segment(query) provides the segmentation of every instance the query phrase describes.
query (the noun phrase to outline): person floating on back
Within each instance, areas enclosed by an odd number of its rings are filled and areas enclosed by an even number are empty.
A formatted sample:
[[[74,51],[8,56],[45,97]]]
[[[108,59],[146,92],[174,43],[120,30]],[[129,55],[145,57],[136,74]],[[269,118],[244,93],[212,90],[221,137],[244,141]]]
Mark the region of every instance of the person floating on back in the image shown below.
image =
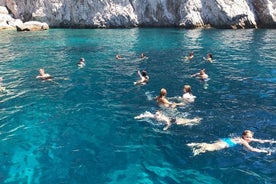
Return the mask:
[[[276,143],[276,141],[272,140],[267,140],[257,139],[253,138],[253,132],[249,130],[245,130],[242,134],[242,136],[241,137],[231,138],[224,138],[220,139],[213,143],[192,143],[186,144],[190,147],[194,149],[193,150],[194,155],[197,155],[201,153],[205,153],[207,151],[213,151],[222,150],[222,149],[234,147],[238,145],[241,145],[248,150],[253,152],[264,153],[268,154],[269,156],[271,153],[272,152],[264,149],[253,148],[255,147],[250,146],[249,142],[268,143]]]

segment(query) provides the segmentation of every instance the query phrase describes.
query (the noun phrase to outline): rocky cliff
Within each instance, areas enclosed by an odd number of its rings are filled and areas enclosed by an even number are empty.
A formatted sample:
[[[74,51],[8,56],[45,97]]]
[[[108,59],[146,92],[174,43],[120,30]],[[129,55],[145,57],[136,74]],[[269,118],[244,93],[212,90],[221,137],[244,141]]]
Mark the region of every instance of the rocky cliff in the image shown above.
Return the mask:
[[[0,0],[0,4],[3,8],[0,11],[0,24],[4,22],[8,24],[11,19],[7,20],[8,14],[14,20],[18,19],[24,21],[36,21],[45,22],[51,27],[92,28],[134,27],[156,26],[161,27],[173,26],[186,28],[203,27],[230,28],[256,28],[261,27],[272,28],[276,28],[276,0],[34,0]],[[1,12],[5,14],[4,19]]]

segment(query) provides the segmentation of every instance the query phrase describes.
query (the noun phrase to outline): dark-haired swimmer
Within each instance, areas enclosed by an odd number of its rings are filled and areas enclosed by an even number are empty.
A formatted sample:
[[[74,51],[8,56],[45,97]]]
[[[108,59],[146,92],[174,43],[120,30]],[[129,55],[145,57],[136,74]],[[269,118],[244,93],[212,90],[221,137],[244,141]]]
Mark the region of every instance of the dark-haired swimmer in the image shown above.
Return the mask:
[[[148,76],[146,71],[144,69],[141,73],[140,70],[137,71],[139,72],[137,72],[140,78],[141,79],[135,82],[134,81],[134,85],[143,85],[147,84],[149,80],[149,76]]]
[[[193,51],[189,53],[189,55],[184,57],[184,59],[185,61],[190,60],[194,57],[194,52]]]
[[[83,68],[85,65],[85,59],[84,58],[80,58],[79,62],[77,63],[78,67]]]
[[[268,143],[276,143],[276,141],[272,140],[264,140],[252,138],[254,133],[249,130],[245,130],[242,134],[242,136],[241,137],[231,138],[224,138],[217,141],[213,143],[191,143],[187,144],[188,146],[193,148],[193,151],[194,155],[199,155],[197,154],[203,153],[207,151],[215,151],[227,148],[233,147],[237,145],[241,145],[248,150],[253,152],[264,153],[268,154],[269,156],[271,153],[271,151],[266,150],[262,149],[254,148],[248,144],[251,142]]]
[[[212,63],[214,60],[212,54],[208,53],[205,58],[204,56],[203,59],[207,61],[208,62]]]
[[[117,54],[116,57],[117,60],[121,60],[122,58],[120,54]]]

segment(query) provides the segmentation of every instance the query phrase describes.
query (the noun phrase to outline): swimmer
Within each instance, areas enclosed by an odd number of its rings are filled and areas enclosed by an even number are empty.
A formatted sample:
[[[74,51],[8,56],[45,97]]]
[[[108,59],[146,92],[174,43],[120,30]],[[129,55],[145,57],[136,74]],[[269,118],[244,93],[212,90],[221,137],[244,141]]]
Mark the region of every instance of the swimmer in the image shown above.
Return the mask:
[[[183,100],[186,102],[193,103],[196,97],[196,95],[195,97],[192,93],[191,86],[189,85],[184,85],[183,92],[184,92],[183,96]]]
[[[189,53],[189,56],[185,56],[184,59],[187,60],[191,60],[194,56],[194,52],[193,51]]]
[[[206,61],[210,62],[210,63],[214,61],[213,58],[212,54],[208,53],[206,57]]]
[[[80,58],[79,62],[77,63],[78,67],[83,68],[85,65],[85,59],[84,58]]]
[[[160,91],[160,95],[155,98],[159,106],[160,105],[166,107],[170,107],[174,108],[178,105],[184,105],[184,103],[180,103],[170,102],[166,97],[167,94],[167,90],[164,88],[163,87]]]
[[[163,114],[161,110],[157,110],[155,114],[153,114],[147,111],[145,113],[138,116],[134,117],[134,119],[138,119],[149,118],[154,119],[160,122],[165,122],[166,124],[166,125],[163,129],[164,131],[168,130],[169,126],[170,128],[173,122],[174,123],[178,125],[192,125],[197,124],[203,119],[201,118],[192,118],[194,119],[178,118],[178,117],[175,119],[170,118],[167,116]]]
[[[242,134],[242,136],[241,137],[231,138],[224,138],[217,141],[213,143],[191,143],[187,144],[188,146],[193,148],[193,151],[194,155],[199,155],[197,154],[203,153],[207,151],[215,151],[233,147],[237,145],[241,145],[248,150],[253,152],[264,153],[271,155],[271,151],[266,150],[262,149],[255,148],[249,145],[250,142],[267,143],[276,143],[276,141],[272,140],[264,140],[252,138],[254,133],[249,130],[245,130]]]
[[[6,88],[2,86],[2,83],[3,79],[4,78],[0,77],[0,92],[5,93],[7,92]]]
[[[36,78],[39,78],[43,80],[51,79],[54,78],[50,75],[46,73],[45,72],[43,68],[39,69],[40,76],[39,74]]]
[[[117,60],[121,60],[122,58],[120,54],[117,54],[116,57]]]
[[[141,53],[140,58],[144,58],[147,57],[143,54],[145,53]]]
[[[137,71],[139,72],[137,72],[140,78],[141,79],[135,82],[134,81],[134,85],[144,85],[148,83],[149,81],[149,76],[148,76],[146,71],[144,69],[141,73],[140,70]]]
[[[202,80],[207,80],[208,78],[208,76],[205,70],[206,69],[201,69],[199,73],[194,73],[196,74],[191,75],[191,77],[196,77]]]

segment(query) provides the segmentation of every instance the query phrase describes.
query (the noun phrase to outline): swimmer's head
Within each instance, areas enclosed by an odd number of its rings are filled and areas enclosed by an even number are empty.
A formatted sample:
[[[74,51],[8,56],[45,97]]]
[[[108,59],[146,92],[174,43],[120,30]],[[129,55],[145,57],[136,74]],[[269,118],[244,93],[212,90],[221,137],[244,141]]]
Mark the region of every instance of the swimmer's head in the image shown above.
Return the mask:
[[[242,134],[242,140],[243,138],[246,142],[250,142],[253,137],[254,133],[253,132],[249,130],[245,130]]]
[[[157,111],[156,112],[154,116],[156,117],[154,118],[159,118],[162,114],[163,113],[159,110]]]
[[[144,70],[141,72],[142,76],[146,77],[147,76],[147,72]]]
[[[189,92],[187,93],[191,92],[191,86],[189,85],[184,85],[184,90],[183,88],[184,92]]]
[[[167,90],[164,88],[163,87],[160,91],[160,96],[165,96],[167,94]]]
[[[205,69],[201,69],[200,71],[200,75],[206,74],[205,73]]]
[[[42,75],[46,74],[45,73],[43,68],[41,68],[40,70],[39,68],[39,73]]]
[[[85,59],[84,58],[80,58],[81,63],[82,62],[85,62]]]

